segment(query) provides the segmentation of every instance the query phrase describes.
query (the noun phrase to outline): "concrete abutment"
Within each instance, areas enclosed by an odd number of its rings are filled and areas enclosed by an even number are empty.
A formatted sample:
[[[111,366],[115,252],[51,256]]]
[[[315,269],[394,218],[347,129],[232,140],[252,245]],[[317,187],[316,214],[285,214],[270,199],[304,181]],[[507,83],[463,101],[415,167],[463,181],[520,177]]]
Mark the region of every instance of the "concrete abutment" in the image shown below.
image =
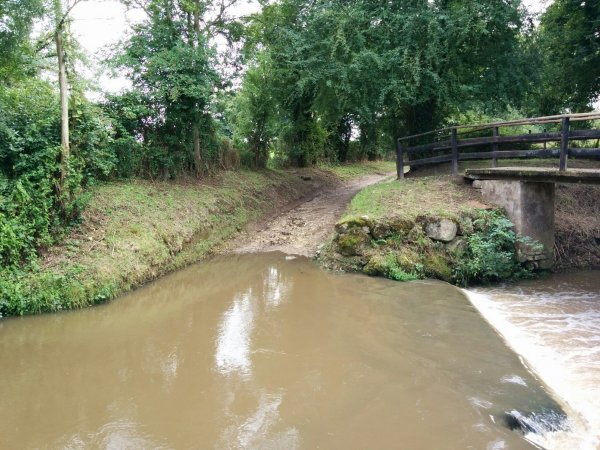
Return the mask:
[[[542,246],[525,243],[518,243],[517,250],[521,261],[530,263],[541,269],[551,269],[554,264],[554,222],[555,200],[555,184],[553,183],[519,181],[515,180],[480,180],[475,183],[481,190],[484,200],[504,207],[507,215],[515,226],[515,230],[519,235],[531,238]]]

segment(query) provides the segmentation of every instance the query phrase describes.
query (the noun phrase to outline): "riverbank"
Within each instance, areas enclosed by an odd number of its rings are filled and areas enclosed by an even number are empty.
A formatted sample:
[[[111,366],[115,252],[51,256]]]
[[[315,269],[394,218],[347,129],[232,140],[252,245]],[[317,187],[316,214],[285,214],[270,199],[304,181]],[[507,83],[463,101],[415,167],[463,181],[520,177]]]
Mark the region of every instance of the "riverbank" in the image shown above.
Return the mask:
[[[435,278],[460,285],[484,283],[529,276],[534,268],[531,264],[520,262],[514,253],[514,244],[523,239],[514,234],[503,210],[483,203],[480,193],[468,185],[463,179],[429,171],[420,171],[401,182],[395,181],[367,188],[354,198],[336,228],[336,233],[319,258],[324,266],[334,270],[357,271],[404,281],[425,278]],[[600,186],[566,185],[557,185],[555,229],[556,241],[555,252],[556,270],[595,268],[600,266]]]
[[[393,171],[394,163],[382,162],[346,166],[278,171],[227,171],[203,180],[189,179],[173,182],[155,182],[136,180],[100,184],[92,189],[90,202],[83,215],[82,225],[72,230],[62,243],[44,251],[36,267],[0,279],[0,312],[4,315],[34,314],[79,308],[103,302],[163,275],[214,254],[229,240],[251,223],[263,220],[313,197],[316,192],[327,190],[362,176]]]
[[[576,184],[556,184],[555,215],[555,271],[565,271],[575,269],[600,269],[600,186],[596,185]],[[409,174],[409,178],[420,178],[434,176],[447,176],[451,171],[450,163],[420,168]],[[499,167],[507,166],[531,166],[558,167],[558,160],[548,159],[542,161],[534,159],[518,160],[508,159],[499,161]],[[581,160],[570,158],[568,164],[572,168],[591,168],[600,169],[600,160]],[[491,166],[489,161],[460,161],[459,166],[459,173],[463,173],[466,168],[483,168]]]

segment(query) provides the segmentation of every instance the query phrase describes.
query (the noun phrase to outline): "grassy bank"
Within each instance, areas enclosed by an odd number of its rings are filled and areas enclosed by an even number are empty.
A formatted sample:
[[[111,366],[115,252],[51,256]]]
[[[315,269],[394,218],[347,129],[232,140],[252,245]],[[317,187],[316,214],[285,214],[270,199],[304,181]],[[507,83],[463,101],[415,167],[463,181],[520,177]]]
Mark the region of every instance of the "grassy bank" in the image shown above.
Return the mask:
[[[357,165],[338,166],[325,169],[306,169],[286,171],[237,171],[223,172],[209,179],[171,182],[154,182],[135,180],[102,184],[93,188],[91,199],[83,215],[82,224],[72,230],[62,243],[45,250],[35,266],[0,277],[0,311],[2,315],[33,314],[79,308],[103,302],[144,283],[210,255],[220,245],[250,222],[265,216],[320,189],[333,185],[350,176],[393,170],[393,163],[377,163],[364,167]]]
[[[329,268],[362,272],[403,281],[425,278],[436,278],[462,285],[475,282],[488,282],[527,275],[530,271],[516,259],[515,245],[519,240],[502,210],[482,203],[479,194],[458,178],[447,176],[435,176],[394,181],[367,187],[353,199],[344,218],[337,224],[335,237],[321,254],[321,262]]]
[[[371,161],[358,164],[339,164],[335,165],[331,164],[324,164],[320,166],[320,168],[334,174],[341,180],[347,180],[358,177],[373,174],[385,174],[396,171],[396,165],[395,161]]]

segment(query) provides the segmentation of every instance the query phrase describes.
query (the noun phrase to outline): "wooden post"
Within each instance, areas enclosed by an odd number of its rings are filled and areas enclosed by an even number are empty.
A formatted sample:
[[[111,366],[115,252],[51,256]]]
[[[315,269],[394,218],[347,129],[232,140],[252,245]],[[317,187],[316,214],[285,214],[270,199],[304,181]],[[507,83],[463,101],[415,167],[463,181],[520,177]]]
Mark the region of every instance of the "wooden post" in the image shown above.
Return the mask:
[[[543,149],[546,150],[547,148],[547,143],[545,142],[543,142]],[[547,133],[547,129],[545,127],[543,130],[543,133]]]
[[[567,167],[568,152],[569,140],[569,134],[570,116],[562,117],[561,147],[560,150],[560,156],[559,171],[566,171]]]
[[[396,157],[397,179],[402,179],[404,178],[404,174],[403,147],[401,143],[400,139],[398,139],[396,145]]]
[[[498,137],[499,135],[499,128],[495,126],[492,130],[492,133],[494,137]],[[494,168],[498,166],[498,160],[496,156],[494,154],[492,161],[492,167],[494,167]],[[497,152],[499,148],[497,143],[493,143],[492,146],[492,150],[493,152]]]
[[[452,174],[457,176],[458,172],[458,158],[457,135],[457,130],[456,128],[452,128],[451,132],[451,136],[452,158]]]

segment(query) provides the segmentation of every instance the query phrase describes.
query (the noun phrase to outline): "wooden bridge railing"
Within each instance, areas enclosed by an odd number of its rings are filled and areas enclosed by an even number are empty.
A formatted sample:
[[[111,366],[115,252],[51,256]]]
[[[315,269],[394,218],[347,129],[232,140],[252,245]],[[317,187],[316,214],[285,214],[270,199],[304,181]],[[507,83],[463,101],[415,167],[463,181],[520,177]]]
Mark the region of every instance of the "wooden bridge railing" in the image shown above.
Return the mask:
[[[398,178],[404,178],[404,167],[408,165],[413,167],[451,162],[453,175],[458,174],[458,161],[491,159],[493,167],[497,166],[498,159],[507,158],[526,158],[559,157],[559,171],[566,171],[568,156],[584,157],[591,156],[600,156],[600,148],[573,148],[568,144],[572,141],[580,141],[594,139],[600,140],[600,129],[572,129],[570,123],[580,121],[594,121],[600,119],[600,112],[549,116],[478,125],[469,125],[450,127],[397,139],[397,170]],[[561,124],[560,131],[549,132],[544,128],[543,132],[523,134],[500,134],[500,129],[522,126],[556,124]],[[513,144],[536,144],[543,143],[543,148],[526,150],[512,149],[499,149],[500,145]],[[414,160],[404,161],[405,157],[415,153],[438,154]],[[432,137],[435,142],[424,144],[409,146],[411,141]],[[556,148],[547,148],[547,142],[559,142],[560,146]],[[467,137],[473,134],[486,134],[491,132],[491,136]]]

